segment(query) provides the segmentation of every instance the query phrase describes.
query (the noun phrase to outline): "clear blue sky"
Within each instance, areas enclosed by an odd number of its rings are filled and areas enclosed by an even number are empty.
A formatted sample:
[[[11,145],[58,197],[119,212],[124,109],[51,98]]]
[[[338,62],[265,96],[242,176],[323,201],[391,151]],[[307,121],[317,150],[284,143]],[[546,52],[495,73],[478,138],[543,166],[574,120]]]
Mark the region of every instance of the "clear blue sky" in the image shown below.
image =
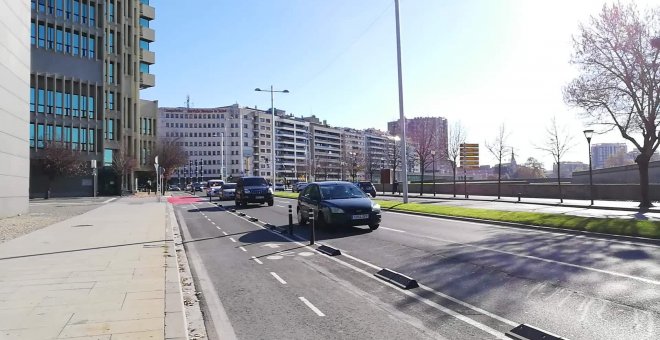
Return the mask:
[[[196,108],[236,104],[270,108],[269,94],[252,91],[257,87],[265,88],[272,84],[278,89],[288,89],[292,93],[276,95],[275,107],[297,115],[314,114],[336,126],[386,129],[386,122],[398,118],[394,7],[394,0],[343,0],[321,1],[299,0],[202,0],[181,2],[152,0],[158,16],[151,26],[156,30],[156,42],[152,44],[157,63],[150,69],[156,76],[156,87],[142,92],[143,98],[159,100],[159,106],[183,106],[188,93]],[[401,0],[401,10],[405,116],[444,116],[451,122],[460,120],[467,129],[469,141],[482,144],[494,138],[498,125],[504,123],[511,132],[509,142],[515,149],[519,163],[531,155],[541,160],[551,169],[551,159],[533,147],[544,142],[544,129],[553,114],[575,135],[575,147],[565,160],[587,160],[587,147],[581,132],[584,127],[574,111],[563,104],[561,89],[576,73],[568,63],[571,50],[571,35],[576,32],[578,23],[597,13],[603,5],[603,0],[560,0],[554,1],[498,0]],[[594,142],[622,142],[621,138],[614,134],[594,137]],[[490,164],[492,159],[482,147],[482,163]]]

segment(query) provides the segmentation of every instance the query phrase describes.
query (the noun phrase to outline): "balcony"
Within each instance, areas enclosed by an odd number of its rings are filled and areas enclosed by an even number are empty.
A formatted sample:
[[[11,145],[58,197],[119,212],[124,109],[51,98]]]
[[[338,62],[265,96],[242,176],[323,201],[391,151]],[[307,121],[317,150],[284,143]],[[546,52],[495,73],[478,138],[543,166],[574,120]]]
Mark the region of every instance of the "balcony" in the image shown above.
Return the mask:
[[[155,32],[153,29],[146,27],[140,27],[140,38],[146,41],[150,42],[154,42],[155,40]]]
[[[151,51],[144,49],[140,49],[140,61],[151,65],[151,64],[155,64],[155,53]]]
[[[152,20],[156,19],[155,18],[155,8],[146,4],[142,3],[140,5],[140,16],[147,19]]]
[[[148,73],[146,73],[140,72],[140,89],[144,89],[152,87],[156,86],[155,85],[155,75]]]

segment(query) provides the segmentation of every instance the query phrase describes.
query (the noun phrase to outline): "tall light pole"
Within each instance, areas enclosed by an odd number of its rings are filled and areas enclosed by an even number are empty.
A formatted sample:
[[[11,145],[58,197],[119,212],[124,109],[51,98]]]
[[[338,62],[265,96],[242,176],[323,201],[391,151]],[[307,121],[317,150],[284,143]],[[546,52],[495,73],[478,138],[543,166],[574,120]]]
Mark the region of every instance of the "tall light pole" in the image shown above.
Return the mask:
[[[220,144],[221,148],[220,153],[220,168],[221,166],[220,172],[221,178],[222,180],[226,180],[224,171],[225,167],[224,162],[224,140],[225,136],[224,132],[220,132],[219,134],[213,133],[213,137],[221,136]]]
[[[398,83],[399,107],[400,118],[399,123],[399,127],[401,131],[402,145],[402,149],[401,153],[404,163],[407,159],[406,141],[406,122],[404,112],[402,73],[401,53],[400,30],[399,7],[399,0],[395,0],[395,8],[396,30],[397,52]],[[403,167],[403,203],[408,203],[408,174],[407,167]]]
[[[435,159],[436,151],[434,150],[431,151],[432,159],[432,169],[433,175],[432,173],[433,187],[433,195],[436,196],[435,169]]]
[[[269,90],[263,90],[259,88],[256,88],[255,91],[260,92],[270,92],[271,96],[271,111],[272,115],[271,120],[271,156],[272,162],[271,166],[272,172],[272,184],[274,187],[276,180],[276,176],[275,172],[276,168],[275,147],[276,138],[275,137],[276,134],[275,129],[275,119],[274,96],[275,92],[285,93],[289,93],[289,91],[285,89],[286,90],[274,90],[272,84]]]
[[[589,153],[589,171],[590,193],[590,197],[591,205],[594,205],[593,185],[592,166],[592,156],[590,144],[594,132],[595,131],[590,129],[588,130],[584,130],[583,132],[586,138],[588,143]]]

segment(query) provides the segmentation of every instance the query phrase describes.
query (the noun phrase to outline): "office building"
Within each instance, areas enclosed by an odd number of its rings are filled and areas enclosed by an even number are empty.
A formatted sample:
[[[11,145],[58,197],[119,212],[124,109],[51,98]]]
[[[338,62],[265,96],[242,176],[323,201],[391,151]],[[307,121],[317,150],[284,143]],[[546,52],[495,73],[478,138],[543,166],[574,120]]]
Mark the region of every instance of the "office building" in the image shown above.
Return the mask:
[[[145,103],[140,102],[140,90],[155,86],[155,76],[149,72],[149,66],[155,62],[155,56],[149,46],[155,39],[155,33],[149,26],[156,15],[148,0],[31,0],[30,43],[31,47],[30,104],[31,195],[42,195],[48,181],[38,161],[44,156],[44,148],[54,142],[60,142],[77,152],[80,160],[88,169],[93,159],[99,167],[97,191],[101,194],[117,194],[121,190],[133,190],[137,178],[148,179],[153,168],[150,150],[155,146],[156,124],[155,102]],[[93,185],[89,170],[85,175],[57,179],[52,188],[54,195],[93,195]],[[136,160],[136,168],[122,179],[112,168],[113,160],[120,152]],[[142,113],[143,108],[150,110]]]
[[[310,134],[311,138],[310,145],[311,168],[312,178],[315,180],[341,180],[342,143],[341,141],[342,129],[328,125],[326,120],[322,121],[314,116],[304,118],[310,123]]]
[[[0,7],[4,10],[0,17],[0,25],[2,32],[0,36],[0,185],[0,218],[28,212],[29,164],[29,147],[28,132],[29,120],[30,44],[28,39],[30,22],[30,9],[28,0],[0,0]]]
[[[612,156],[619,153],[626,155],[627,151],[627,145],[624,143],[601,143],[597,144],[591,144],[592,158],[592,165],[594,169],[606,168],[606,161]]]

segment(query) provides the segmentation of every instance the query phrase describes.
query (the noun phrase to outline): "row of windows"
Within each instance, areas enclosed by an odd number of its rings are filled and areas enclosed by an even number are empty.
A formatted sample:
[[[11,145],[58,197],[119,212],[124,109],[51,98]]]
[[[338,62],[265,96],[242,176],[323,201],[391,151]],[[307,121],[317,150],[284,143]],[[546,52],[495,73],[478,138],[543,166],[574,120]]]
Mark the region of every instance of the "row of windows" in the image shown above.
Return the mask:
[[[57,91],[31,88],[30,89],[30,111],[34,112],[79,117],[88,117],[93,119],[95,115],[95,100],[93,96],[89,96]]]
[[[86,150],[95,151],[95,129],[91,129],[83,128],[44,124],[38,124],[30,123],[30,130],[29,134],[30,138],[30,147],[44,148],[45,144],[51,141],[62,142],[71,146],[71,149],[75,150],[88,151]]]
[[[111,118],[104,120],[104,134],[105,139],[110,140],[114,140],[115,138],[115,120]]]
[[[193,119],[225,119],[225,114],[190,114],[166,113],[164,118],[172,118]],[[261,118],[260,121],[270,123],[271,119],[269,118]],[[232,114],[227,118],[238,119],[238,115]],[[242,117],[246,120],[251,120],[251,116],[245,115]]]
[[[152,127],[153,123],[153,119],[146,118],[142,118],[141,121],[141,133],[144,134],[148,135],[152,135],[153,131]]]
[[[121,110],[120,105],[119,106],[120,101],[117,101],[117,105],[115,107],[115,92],[112,91],[108,91],[105,97],[104,105],[105,109],[110,110]],[[120,99],[120,93],[116,93],[116,97]]]
[[[44,48],[67,54],[93,59],[96,57],[96,37],[93,35],[67,29],[60,26],[47,25],[42,22],[37,23],[31,22],[31,44],[40,48]]]
[[[76,23],[81,23],[85,25],[94,26],[96,25],[96,4],[93,2],[74,0],[31,0],[31,9],[42,13],[53,14],[59,17],[63,17]]]
[[[109,62],[105,64],[104,75],[104,77],[107,83],[110,84],[114,84],[115,82],[115,63],[113,62]]]

